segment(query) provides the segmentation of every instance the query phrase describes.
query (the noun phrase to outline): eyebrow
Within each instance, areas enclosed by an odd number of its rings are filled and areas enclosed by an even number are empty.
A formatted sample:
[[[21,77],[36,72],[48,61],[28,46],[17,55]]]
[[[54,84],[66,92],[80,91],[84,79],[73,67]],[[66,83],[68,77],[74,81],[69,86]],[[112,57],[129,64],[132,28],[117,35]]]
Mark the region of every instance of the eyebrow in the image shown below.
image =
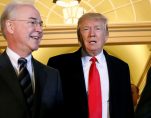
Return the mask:
[[[29,17],[29,19],[35,20],[39,20],[38,19],[33,17]]]

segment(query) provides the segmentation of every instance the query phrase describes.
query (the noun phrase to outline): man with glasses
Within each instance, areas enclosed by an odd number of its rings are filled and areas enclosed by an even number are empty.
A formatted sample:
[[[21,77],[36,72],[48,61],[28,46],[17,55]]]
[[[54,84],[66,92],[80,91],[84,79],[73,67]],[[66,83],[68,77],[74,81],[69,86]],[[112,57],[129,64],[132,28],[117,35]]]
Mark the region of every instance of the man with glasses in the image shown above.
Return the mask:
[[[107,21],[106,17],[99,13],[86,13],[79,19],[77,29],[78,40],[81,44],[81,48],[77,51],[73,53],[56,56],[49,59],[48,65],[53,67],[59,70],[60,72],[62,83],[64,100],[65,102],[65,107],[69,118],[133,118],[134,111],[133,110],[132,97],[131,93],[130,80],[129,69],[127,64],[121,60],[108,54],[103,48],[103,47],[107,40],[108,36],[108,30]],[[95,72],[94,76],[88,76]],[[96,66],[90,66],[94,64]],[[89,71],[90,70],[95,70],[96,71]],[[96,67],[93,69],[91,67]]]
[[[43,35],[42,26],[43,28],[43,22],[40,15],[38,11],[32,4],[24,3],[9,3],[6,7],[1,16],[1,30],[6,40],[8,45],[6,49],[0,56],[0,118],[60,118],[62,109],[62,91],[59,74],[57,70],[46,66],[41,63],[32,57],[32,52],[38,49],[41,40]]]

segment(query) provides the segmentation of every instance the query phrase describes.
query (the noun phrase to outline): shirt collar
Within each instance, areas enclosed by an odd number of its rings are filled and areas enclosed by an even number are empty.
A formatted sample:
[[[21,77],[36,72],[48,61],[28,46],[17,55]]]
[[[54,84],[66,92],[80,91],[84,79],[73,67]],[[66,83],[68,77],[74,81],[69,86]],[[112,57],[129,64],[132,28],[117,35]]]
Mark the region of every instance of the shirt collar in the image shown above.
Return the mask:
[[[9,48],[7,46],[6,52],[10,59],[12,63],[15,63],[13,64],[18,65],[18,59],[21,57],[19,55]],[[26,57],[25,58],[27,59],[27,63],[31,62],[31,57],[33,56],[29,55]]]
[[[92,57],[87,54],[83,49],[82,52],[82,59],[84,63],[85,64],[89,63],[89,61]],[[105,57],[103,51],[103,49],[100,54],[99,52],[99,54],[95,56],[97,60],[98,63],[100,63],[104,61],[105,61]]]

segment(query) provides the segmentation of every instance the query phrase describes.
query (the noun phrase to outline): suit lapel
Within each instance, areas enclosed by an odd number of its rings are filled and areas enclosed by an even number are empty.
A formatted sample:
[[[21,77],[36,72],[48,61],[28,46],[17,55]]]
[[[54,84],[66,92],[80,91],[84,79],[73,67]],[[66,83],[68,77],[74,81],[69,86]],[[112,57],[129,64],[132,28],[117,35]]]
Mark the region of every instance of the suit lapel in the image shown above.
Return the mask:
[[[111,61],[110,57],[106,51],[104,50],[103,50],[106,60],[107,64],[109,79],[109,107],[110,115],[113,108],[112,99],[114,95],[114,86],[111,85],[117,85],[113,83],[117,81],[114,81],[114,68]]]
[[[74,71],[78,71],[80,78],[83,78],[84,79],[83,69],[82,65],[81,56],[81,49],[78,50],[78,51],[74,53],[73,60],[72,64],[73,63],[76,65],[74,65],[76,70]]]
[[[18,101],[19,102],[23,105],[26,106],[25,103],[22,91],[20,87],[19,81],[17,80],[17,76],[15,71],[10,61],[8,56],[7,55],[5,51],[0,57],[0,63],[1,61],[0,66],[0,74],[1,78],[0,79],[3,79],[8,86],[12,91],[13,93],[16,97]]]
[[[112,61],[110,56],[104,49],[103,51],[106,59],[108,71],[109,77],[109,84],[110,84],[109,88],[110,86],[109,91],[110,91],[115,88],[111,88],[113,84],[114,85],[115,85],[114,82],[116,83],[116,81],[114,81],[114,77],[115,79],[114,74],[115,67],[112,63]]]
[[[74,80],[74,85],[76,85],[75,88],[77,88],[77,84],[79,89],[76,89],[76,91],[79,91],[74,93],[79,93],[75,96],[81,96],[78,102],[75,103],[77,104],[79,104],[80,107],[79,111],[80,109],[83,113],[81,114],[88,114],[88,106],[87,101],[88,103],[87,99],[87,95],[85,83],[84,73],[83,70],[81,56],[82,56],[81,51],[81,47],[79,50],[74,53],[73,52],[73,56],[72,59],[69,60],[72,60],[71,64],[73,68],[72,72],[76,73],[74,74],[73,74],[75,79],[77,80]],[[78,103],[83,103],[81,104]],[[72,65],[73,64],[75,65]]]
[[[40,78],[42,78],[41,74],[44,72],[40,71],[41,69],[39,65],[35,59],[33,57],[32,59],[34,74],[35,84],[35,88],[34,98],[33,109],[33,116],[34,118],[39,117],[40,113],[40,108],[39,110],[40,106],[40,100],[41,98],[40,95],[41,97],[40,93],[41,95],[40,90]]]
[[[74,64],[73,68],[74,67],[73,69],[75,69],[71,71],[78,73],[77,74],[73,76],[78,76],[75,78],[78,78],[80,82],[78,84],[80,83],[82,85],[80,86],[84,88],[81,89],[86,91],[85,84],[84,74],[82,65],[81,56],[81,48],[76,52],[74,54],[73,59],[70,59],[74,61],[72,62],[70,62]],[[81,79],[82,78],[84,79]]]

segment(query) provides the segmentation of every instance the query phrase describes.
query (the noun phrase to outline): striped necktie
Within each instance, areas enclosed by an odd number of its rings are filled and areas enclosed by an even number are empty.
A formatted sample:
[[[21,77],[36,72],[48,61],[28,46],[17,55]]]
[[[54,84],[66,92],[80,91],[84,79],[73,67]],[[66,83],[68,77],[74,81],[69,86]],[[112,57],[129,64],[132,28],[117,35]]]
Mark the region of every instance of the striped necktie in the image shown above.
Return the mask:
[[[18,77],[23,93],[25,98],[26,104],[27,102],[27,106],[29,109],[29,113],[31,114],[33,102],[33,92],[31,80],[29,73],[26,67],[27,63],[27,60],[26,59],[21,57],[21,59],[20,57],[18,61],[19,67],[19,73]]]

